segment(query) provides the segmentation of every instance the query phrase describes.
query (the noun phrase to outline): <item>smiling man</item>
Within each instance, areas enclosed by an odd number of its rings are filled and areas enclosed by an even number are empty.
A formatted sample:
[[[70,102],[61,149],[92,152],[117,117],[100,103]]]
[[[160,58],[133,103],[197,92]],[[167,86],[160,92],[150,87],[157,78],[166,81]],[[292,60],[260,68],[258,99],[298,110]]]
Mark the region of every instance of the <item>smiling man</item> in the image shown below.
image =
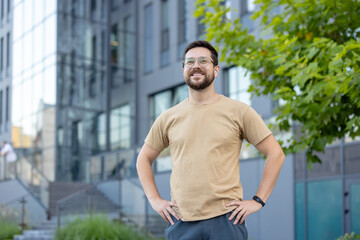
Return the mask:
[[[214,87],[214,79],[219,75],[218,54],[211,44],[205,41],[196,41],[191,43],[186,47],[183,57],[183,75],[189,90],[189,97],[177,105],[161,114],[154,123],[138,156],[137,167],[140,180],[146,195],[152,207],[169,224],[165,232],[166,239],[195,239],[247,239],[247,232],[244,221],[248,215],[258,211],[264,206],[274,187],[285,158],[283,151],[259,115],[249,106],[216,93]],[[252,144],[267,157],[262,179],[257,192],[251,200],[243,200],[243,188],[240,181],[239,164],[239,156],[243,139]],[[170,145],[172,161],[172,170],[170,183],[171,189],[171,202],[161,198],[155,184],[153,171],[151,166],[159,154]]]

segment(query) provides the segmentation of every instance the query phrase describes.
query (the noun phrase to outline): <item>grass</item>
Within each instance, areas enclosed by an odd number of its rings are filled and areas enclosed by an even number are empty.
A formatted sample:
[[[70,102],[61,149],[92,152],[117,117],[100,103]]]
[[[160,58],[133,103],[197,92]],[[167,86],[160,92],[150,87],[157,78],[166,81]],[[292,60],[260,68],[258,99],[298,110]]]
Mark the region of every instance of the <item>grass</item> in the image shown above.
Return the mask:
[[[7,221],[4,219],[0,219],[0,240],[5,239],[12,239],[12,236],[16,234],[20,234],[21,232],[21,230],[19,226],[15,223]]]
[[[148,237],[141,233],[136,231],[133,229],[117,222],[112,222],[104,216],[96,215],[91,217],[83,219],[79,218],[57,231],[56,236],[56,240],[120,240],[137,240],[154,239],[149,237]]]
[[[18,226],[16,222],[17,216],[17,212],[13,209],[7,206],[0,205],[0,240],[5,239],[12,239],[12,236],[16,234],[20,234],[21,230],[19,226]]]

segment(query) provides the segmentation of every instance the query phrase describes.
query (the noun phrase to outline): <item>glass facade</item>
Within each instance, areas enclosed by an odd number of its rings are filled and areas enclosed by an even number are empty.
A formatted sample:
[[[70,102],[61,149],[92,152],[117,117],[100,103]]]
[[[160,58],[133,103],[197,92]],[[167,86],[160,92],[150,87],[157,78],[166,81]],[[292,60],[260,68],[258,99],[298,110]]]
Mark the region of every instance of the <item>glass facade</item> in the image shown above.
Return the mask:
[[[151,72],[153,69],[153,6],[152,4],[148,4],[145,8],[144,10],[144,14],[145,18],[144,17],[145,37],[145,41],[144,45],[145,51],[144,68],[144,72],[147,73]]]
[[[124,17],[114,21],[107,17],[109,8],[106,1],[59,1],[58,6],[58,46],[59,52],[57,78],[57,92],[58,98],[56,116],[56,127],[59,135],[57,145],[57,179],[65,181],[87,181],[99,179],[101,177],[91,178],[96,175],[90,171],[96,166],[107,166],[107,159],[99,156],[113,150],[128,149],[133,146],[132,141],[133,124],[132,119],[134,103],[133,96],[136,65],[135,60],[135,48],[134,19],[131,11]],[[131,161],[133,157],[125,157],[126,161]],[[96,169],[103,174],[104,168]]]
[[[358,159],[358,150],[360,146],[360,141],[347,142],[343,141],[338,142],[326,148],[324,153],[317,154],[322,161],[322,164],[314,164],[310,169],[306,163],[306,153],[295,153],[295,194],[296,198],[295,203],[296,240],[310,239],[335,239],[347,232],[359,231],[358,227],[359,211],[357,205],[359,205],[359,184],[354,181],[360,173],[356,159]]]
[[[351,232],[360,233],[360,188],[360,183],[356,183],[358,184],[352,184],[350,188],[350,203],[351,221]]]
[[[170,23],[169,22],[169,1],[167,0],[162,0],[161,3],[161,66],[163,67],[169,64],[170,59],[169,58],[170,39],[169,28]]]
[[[342,235],[342,223],[343,225],[342,216],[343,211],[342,202],[342,188],[340,178],[335,180],[309,182],[307,188],[307,222],[308,226],[307,237],[309,239],[334,239]]]
[[[188,40],[187,30],[188,28],[188,20],[189,18],[187,8],[188,4],[187,0],[178,0],[178,47],[178,51],[177,55],[178,59],[181,59]]]
[[[30,0],[14,1],[13,6],[13,39],[12,76],[13,80],[12,87],[12,142],[14,147],[24,152],[20,157],[25,157],[30,161],[39,169],[45,173],[47,178],[51,180],[55,179],[54,169],[55,157],[55,116],[56,94],[56,39],[57,23],[56,12],[57,10],[56,1],[50,1],[40,0],[35,2]]]
[[[227,78],[227,82],[228,86],[227,89],[228,95],[229,97],[234,99],[245,103],[249,105],[251,105],[251,94],[247,91],[251,83],[250,76],[251,73],[246,71],[247,70],[241,67],[233,67],[229,69],[228,68],[227,74],[228,74]]]

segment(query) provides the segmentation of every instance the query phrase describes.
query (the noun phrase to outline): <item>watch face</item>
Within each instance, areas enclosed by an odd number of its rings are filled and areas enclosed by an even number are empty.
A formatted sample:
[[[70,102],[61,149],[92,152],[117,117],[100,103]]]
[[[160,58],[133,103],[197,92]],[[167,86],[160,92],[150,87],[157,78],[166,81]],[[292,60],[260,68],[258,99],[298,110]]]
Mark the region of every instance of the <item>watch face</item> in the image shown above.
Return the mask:
[[[254,200],[262,205],[263,208],[265,205],[265,204],[259,197],[255,196],[254,195],[253,200]]]

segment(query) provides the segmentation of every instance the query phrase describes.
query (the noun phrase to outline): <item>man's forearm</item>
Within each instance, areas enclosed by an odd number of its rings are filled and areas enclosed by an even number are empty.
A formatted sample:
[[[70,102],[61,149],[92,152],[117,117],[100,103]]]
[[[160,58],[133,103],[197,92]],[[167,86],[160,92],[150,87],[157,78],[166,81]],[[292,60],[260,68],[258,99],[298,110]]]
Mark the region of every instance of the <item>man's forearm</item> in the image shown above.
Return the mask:
[[[266,202],[273,190],[276,184],[280,171],[285,159],[285,154],[281,151],[278,152],[278,153],[268,156],[265,165],[263,172],[263,175],[258,189],[256,195],[260,198],[265,202]]]
[[[138,159],[137,169],[140,181],[146,195],[149,201],[151,202],[152,200],[159,199],[160,197],[158,190],[155,183],[153,170],[152,169],[151,164],[148,160],[142,159]]]

